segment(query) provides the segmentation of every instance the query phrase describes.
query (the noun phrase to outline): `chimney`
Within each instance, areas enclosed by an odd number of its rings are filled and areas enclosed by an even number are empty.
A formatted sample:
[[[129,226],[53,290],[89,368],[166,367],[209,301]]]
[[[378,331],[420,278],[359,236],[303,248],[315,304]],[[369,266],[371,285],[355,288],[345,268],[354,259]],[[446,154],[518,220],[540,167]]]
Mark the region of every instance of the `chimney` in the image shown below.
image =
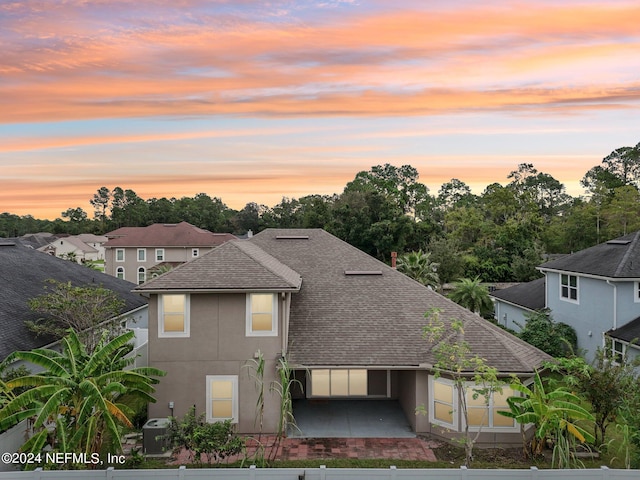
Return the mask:
[[[397,253],[398,252],[391,252],[391,267],[394,269],[396,269]]]
[[[253,237],[253,233],[251,229],[250,228],[247,232],[247,238],[251,238]]]

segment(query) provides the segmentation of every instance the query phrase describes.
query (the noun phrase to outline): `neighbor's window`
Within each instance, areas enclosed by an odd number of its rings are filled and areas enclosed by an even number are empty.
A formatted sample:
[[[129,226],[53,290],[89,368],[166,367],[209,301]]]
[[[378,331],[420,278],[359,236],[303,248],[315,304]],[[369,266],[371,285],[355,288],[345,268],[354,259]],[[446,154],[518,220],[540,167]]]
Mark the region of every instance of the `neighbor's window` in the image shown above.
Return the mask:
[[[138,249],[137,252],[137,258],[139,262],[145,262],[146,260],[146,249]]]
[[[626,348],[625,344],[617,340],[613,340],[611,344],[612,348],[612,353],[614,361],[619,364],[623,364],[626,352]]]
[[[450,380],[442,378],[429,377],[429,398],[430,408],[428,409],[430,422],[436,424],[452,428],[456,428],[456,424],[455,417],[457,404],[454,383]]]
[[[315,369],[311,371],[311,396],[367,396],[368,378],[366,369]]]
[[[578,301],[578,277],[574,275],[561,274],[561,278],[560,293],[561,298],[569,301],[576,302]]]
[[[115,258],[117,262],[124,262],[125,260],[125,250],[120,248],[117,248],[115,252]]]
[[[502,387],[502,392],[496,391],[490,393],[488,400],[484,395],[479,394],[474,398],[474,391],[471,383],[467,388],[466,394],[468,423],[470,428],[478,428],[482,427],[495,428],[516,428],[515,420],[499,414],[498,411],[510,411],[507,401],[507,398],[514,396],[514,391],[508,387]]]
[[[232,375],[225,376],[219,375],[210,375],[206,377],[207,397],[206,418],[208,422],[224,421],[230,419],[236,424],[238,420],[238,376]]]
[[[164,257],[165,253],[164,254],[164,249],[156,249],[155,251],[156,261],[161,262],[159,261],[164,261]]]
[[[189,296],[185,294],[163,294],[158,296],[159,322],[158,331],[159,337],[189,337]]]
[[[249,336],[277,336],[277,295],[272,293],[252,293],[247,295],[247,305],[246,334]]]
[[[192,257],[194,258],[199,256],[199,249],[197,248],[193,248],[192,251]]]
[[[117,267],[116,270],[116,277],[123,280],[125,279],[125,271],[124,267]]]
[[[143,267],[139,267],[138,270],[138,284],[141,284],[145,282],[146,280],[146,269]]]

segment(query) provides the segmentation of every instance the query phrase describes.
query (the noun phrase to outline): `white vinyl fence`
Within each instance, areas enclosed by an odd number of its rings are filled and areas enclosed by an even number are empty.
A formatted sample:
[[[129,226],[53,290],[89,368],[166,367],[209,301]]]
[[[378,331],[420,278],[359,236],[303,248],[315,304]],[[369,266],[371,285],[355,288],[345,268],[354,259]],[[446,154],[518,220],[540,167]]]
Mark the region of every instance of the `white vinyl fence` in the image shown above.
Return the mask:
[[[274,469],[265,469],[252,467],[247,469],[230,469],[226,468],[204,469],[187,469],[183,466],[176,469],[144,470],[123,470],[110,468],[106,470],[80,471],[43,471],[39,469],[28,472],[12,472],[0,473],[1,480],[142,480],[146,479],[163,480],[224,480],[364,480],[523,480],[566,480],[570,479],[591,480],[640,480],[640,471],[611,469],[604,467],[600,469],[565,470],[540,470],[534,467],[528,470],[481,470],[461,468],[457,469],[397,469],[393,467],[386,469],[363,469],[329,468]]]

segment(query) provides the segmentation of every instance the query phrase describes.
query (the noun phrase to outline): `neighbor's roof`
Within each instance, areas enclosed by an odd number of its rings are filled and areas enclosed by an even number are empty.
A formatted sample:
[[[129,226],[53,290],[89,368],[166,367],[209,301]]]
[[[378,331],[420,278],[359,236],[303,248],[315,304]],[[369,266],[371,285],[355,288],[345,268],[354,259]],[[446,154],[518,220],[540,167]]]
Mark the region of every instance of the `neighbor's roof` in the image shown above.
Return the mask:
[[[597,245],[543,264],[538,267],[541,271],[551,270],[565,271],[575,273],[580,273],[612,278],[640,278],[640,231],[632,233]]]
[[[611,337],[625,342],[632,343],[637,347],[640,345],[640,317],[633,320],[621,327],[617,329],[613,330],[609,330],[606,334]]]
[[[79,250],[85,253],[90,253],[97,252],[97,249],[89,245],[82,240],[76,236],[70,236],[68,237],[58,238],[53,241],[47,245],[43,247],[38,248],[39,251],[45,251],[46,249],[53,248],[61,247],[63,243],[61,242],[66,242],[71,245],[77,250]]]
[[[520,284],[501,290],[497,290],[490,293],[490,296],[503,301],[523,307],[530,310],[539,310],[545,308],[545,284],[546,276],[532,281]]]
[[[290,322],[289,357],[294,364],[310,366],[332,365],[375,366],[417,366],[436,363],[431,347],[422,337],[423,328],[427,323],[424,313],[433,308],[440,308],[442,320],[460,319],[464,321],[466,338],[473,351],[502,372],[532,372],[550,357],[539,350],[365,253],[321,229],[267,229],[247,241],[259,247],[300,274],[303,280],[300,292],[292,295]]]
[[[170,247],[174,246],[197,247],[213,247],[221,244],[236,237],[228,233],[213,233],[207,230],[196,227],[186,222],[181,222],[176,224],[155,224],[145,227],[124,227],[105,234],[109,239],[103,246],[108,247]]]
[[[45,293],[45,284],[47,279],[54,279],[61,282],[70,282],[75,286],[99,285],[115,292],[125,301],[124,313],[146,305],[148,301],[140,296],[130,292],[135,285],[70,261],[61,259],[26,247],[18,243],[0,239],[0,326],[0,361],[16,350],[29,350],[47,345],[55,340],[51,337],[37,336],[26,328],[25,320],[36,320],[43,316],[30,310],[27,302],[32,298]]]
[[[172,290],[207,291],[234,290],[267,290],[272,291],[299,290],[301,282],[301,278],[299,274],[261,249],[245,240],[234,240],[217,247],[198,258],[179,266],[167,273],[138,286],[134,291],[143,292],[151,292]]]

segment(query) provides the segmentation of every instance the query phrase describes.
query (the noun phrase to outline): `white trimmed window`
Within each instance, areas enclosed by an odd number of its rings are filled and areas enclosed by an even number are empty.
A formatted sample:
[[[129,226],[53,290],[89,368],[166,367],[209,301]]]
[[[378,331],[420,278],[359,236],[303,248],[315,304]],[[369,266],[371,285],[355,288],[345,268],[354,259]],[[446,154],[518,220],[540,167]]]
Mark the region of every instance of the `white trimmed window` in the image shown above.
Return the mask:
[[[137,249],[137,258],[138,262],[145,262],[146,260],[146,249]]]
[[[159,262],[164,261],[165,257],[165,252],[163,248],[161,248],[155,250],[155,257],[157,262]]]
[[[158,296],[158,337],[189,337],[190,333],[189,310],[190,299],[188,295],[184,294],[163,294]]]
[[[445,378],[436,378],[430,375],[429,380],[429,406],[428,410],[430,423],[457,430],[457,394],[455,390],[454,382]]]
[[[233,423],[238,423],[238,376],[234,375],[208,375],[206,378],[206,394],[207,398],[206,415],[207,422],[211,422],[223,421],[231,419]]]
[[[139,267],[137,273],[137,277],[138,284],[143,284],[146,280],[146,269],[143,267]]]
[[[116,268],[116,278],[118,278],[124,280],[125,278],[125,271],[124,267],[120,267],[122,266]]]
[[[311,371],[311,395],[324,397],[349,396],[367,396],[368,390],[368,374],[366,369],[315,369]]]
[[[623,363],[625,358],[626,352],[626,345],[622,342],[616,340],[612,340],[611,345],[613,358],[616,363],[621,364]]]
[[[578,294],[578,277],[574,275],[564,274],[560,274],[560,298],[566,301],[578,303],[579,299]]]
[[[115,251],[115,261],[118,262],[124,262],[125,260],[125,250],[121,248],[117,248]]]
[[[199,249],[197,248],[193,248],[192,251],[192,258],[195,258],[199,256]]]
[[[488,398],[481,394],[476,394],[473,388],[474,384],[468,384],[466,392],[467,411],[468,423],[471,430],[476,430],[480,428],[494,430],[511,430],[519,428],[514,419],[499,414],[498,411],[510,411],[507,401],[507,398],[514,396],[515,392],[509,387],[502,387],[502,392],[497,391],[491,392]]]
[[[247,294],[246,307],[246,336],[277,336],[278,332],[278,322],[277,295],[272,293],[253,293]]]

